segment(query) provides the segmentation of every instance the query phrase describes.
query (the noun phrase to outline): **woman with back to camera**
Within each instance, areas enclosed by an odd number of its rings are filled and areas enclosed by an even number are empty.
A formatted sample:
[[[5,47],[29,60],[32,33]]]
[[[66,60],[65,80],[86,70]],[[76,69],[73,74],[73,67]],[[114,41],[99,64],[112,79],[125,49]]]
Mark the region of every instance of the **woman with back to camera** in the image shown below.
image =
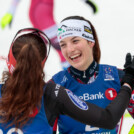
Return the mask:
[[[119,92],[120,90],[120,79],[123,76],[124,72],[120,70],[113,66],[100,64],[99,65],[101,54],[99,43],[95,28],[94,27],[91,23],[91,22],[82,17],[78,16],[71,16],[62,20],[58,28],[58,38],[60,45],[62,53],[65,58],[70,64],[71,65],[67,70],[59,72],[59,73],[52,77],[54,82],[59,84],[66,88],[70,89],[71,91],[85,101],[90,102],[104,108],[114,99]],[[66,134],[64,133],[71,134],[77,133],[84,134],[89,134],[96,133],[94,134],[102,133],[106,133],[117,134],[121,129],[121,122],[117,125],[120,125],[116,127],[111,130],[99,128],[94,126],[86,125],[76,121],[73,119],[64,115],[60,115],[58,119],[59,131],[62,134]],[[129,54],[128,54],[126,59],[130,59],[131,55]],[[110,119],[109,122],[111,122]]]
[[[105,109],[103,109],[93,104],[82,101],[69,90],[61,86],[50,81],[47,83],[44,82],[44,75],[43,68],[47,58],[50,48],[50,44],[49,40],[44,33],[37,29],[30,28],[19,30],[14,38],[10,48],[7,63],[9,70],[8,72],[4,71],[3,74],[3,84],[0,84],[0,133],[9,134],[16,132],[19,134],[52,134],[52,127],[56,118],[60,114],[65,114],[73,118],[86,124],[94,125],[98,127],[102,127],[111,129],[119,120],[128,104],[131,95],[132,89],[133,84],[132,83],[134,76],[129,72],[134,71],[133,67],[134,63],[130,65],[130,67],[126,69],[126,76],[129,76],[129,81],[124,77],[123,85],[119,94],[113,102]],[[46,43],[49,45],[49,50],[47,51]],[[111,123],[108,121],[111,120]],[[105,116],[105,118],[102,117]]]

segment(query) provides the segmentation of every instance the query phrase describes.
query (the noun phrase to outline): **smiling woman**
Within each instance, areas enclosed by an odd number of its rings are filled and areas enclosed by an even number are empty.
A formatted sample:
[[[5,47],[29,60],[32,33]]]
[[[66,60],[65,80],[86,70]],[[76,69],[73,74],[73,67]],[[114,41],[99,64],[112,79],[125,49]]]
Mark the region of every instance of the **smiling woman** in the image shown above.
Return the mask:
[[[59,72],[59,73],[53,76],[53,81],[56,83],[60,84],[70,90],[82,99],[88,102],[90,102],[104,108],[116,97],[120,90],[120,79],[123,77],[124,73],[122,70],[117,69],[117,67],[109,65],[99,64],[101,55],[101,52],[96,31],[94,27],[90,21],[80,16],[71,16],[62,20],[58,28],[58,39],[60,44],[61,50],[62,53],[65,58],[70,64],[71,65],[67,70]],[[93,126],[83,124],[71,118],[64,115],[60,115],[58,119],[59,131],[61,134],[66,133],[70,134],[75,133],[83,133],[87,134],[98,133],[109,133],[116,134],[120,132],[121,126],[121,122],[117,124],[117,125],[114,129],[110,130],[99,128],[97,128]]]

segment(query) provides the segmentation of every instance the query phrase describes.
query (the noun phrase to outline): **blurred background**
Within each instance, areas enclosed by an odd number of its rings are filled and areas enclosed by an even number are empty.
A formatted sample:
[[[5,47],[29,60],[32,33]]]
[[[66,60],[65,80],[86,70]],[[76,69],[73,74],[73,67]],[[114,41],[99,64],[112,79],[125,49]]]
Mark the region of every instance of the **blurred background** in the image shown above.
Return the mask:
[[[91,0],[96,4],[98,11],[94,14],[92,7],[85,3],[84,0],[54,0],[54,11],[53,13],[55,22],[58,24],[61,20],[68,16],[77,15],[82,16],[91,21],[96,29],[98,36],[100,44],[101,50],[101,59],[100,64],[108,64],[117,66],[119,68],[123,68],[126,53],[129,52],[134,55],[134,7],[133,9],[134,4],[134,0]],[[33,26],[29,18],[29,9],[31,0],[20,0],[13,18],[11,26],[12,27],[6,26],[3,30],[0,26],[0,56],[7,57],[10,45],[14,36],[19,29],[29,27],[33,27]],[[54,74],[63,69],[62,68],[59,55],[53,47],[51,47],[50,55],[47,61],[45,69],[46,77],[46,81],[50,79],[52,76]],[[0,0],[0,21],[4,15],[5,15],[9,8],[12,0]],[[123,125],[122,134],[127,134],[131,127],[134,122],[130,116],[127,113]],[[6,62],[0,58],[0,78],[2,73],[2,72],[6,67]]]

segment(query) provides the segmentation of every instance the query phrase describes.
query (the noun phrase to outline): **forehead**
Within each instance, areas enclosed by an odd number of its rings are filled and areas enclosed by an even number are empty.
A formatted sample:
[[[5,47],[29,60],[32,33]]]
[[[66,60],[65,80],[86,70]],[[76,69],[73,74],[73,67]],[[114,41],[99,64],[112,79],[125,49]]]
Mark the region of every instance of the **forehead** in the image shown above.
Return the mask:
[[[70,36],[72,37],[67,37],[61,40],[60,43],[64,42],[71,41],[75,39],[84,39],[78,36]]]

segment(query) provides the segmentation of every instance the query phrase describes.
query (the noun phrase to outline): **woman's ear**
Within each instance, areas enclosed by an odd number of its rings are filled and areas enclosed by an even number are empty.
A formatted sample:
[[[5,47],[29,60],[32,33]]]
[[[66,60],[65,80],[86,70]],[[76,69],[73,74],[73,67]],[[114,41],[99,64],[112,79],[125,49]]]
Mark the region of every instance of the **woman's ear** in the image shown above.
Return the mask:
[[[89,41],[89,44],[91,48],[93,48],[95,44],[94,42]]]

